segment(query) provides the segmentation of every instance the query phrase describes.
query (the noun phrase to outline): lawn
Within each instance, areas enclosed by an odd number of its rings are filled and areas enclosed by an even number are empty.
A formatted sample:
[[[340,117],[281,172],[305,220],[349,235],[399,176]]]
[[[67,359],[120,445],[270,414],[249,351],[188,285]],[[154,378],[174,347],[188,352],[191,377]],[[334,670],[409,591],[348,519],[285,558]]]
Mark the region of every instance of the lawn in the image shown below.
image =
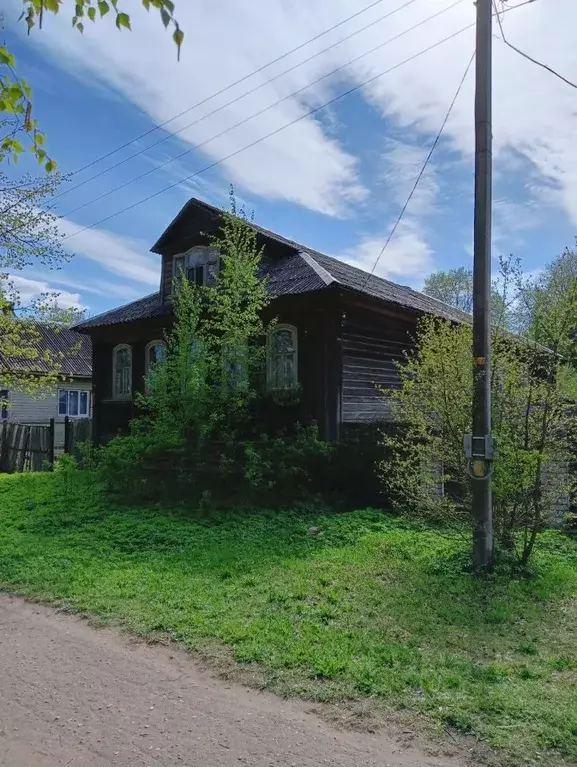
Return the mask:
[[[236,662],[258,672],[258,678],[275,691],[329,701],[369,699],[374,708],[424,716],[431,725],[467,732],[498,749],[508,763],[538,755],[547,764],[549,752],[577,764],[577,543],[551,531],[543,536],[534,563],[536,574],[533,579],[511,580],[501,575],[480,583],[462,571],[466,542],[441,533],[416,529],[407,522],[372,510],[323,515],[313,512],[221,512],[158,508],[120,509],[106,503],[91,486],[65,485],[54,475],[0,476],[0,587],[38,599],[58,602],[145,635],[162,632],[218,663],[226,647]],[[310,525],[320,526],[323,535],[309,535]]]

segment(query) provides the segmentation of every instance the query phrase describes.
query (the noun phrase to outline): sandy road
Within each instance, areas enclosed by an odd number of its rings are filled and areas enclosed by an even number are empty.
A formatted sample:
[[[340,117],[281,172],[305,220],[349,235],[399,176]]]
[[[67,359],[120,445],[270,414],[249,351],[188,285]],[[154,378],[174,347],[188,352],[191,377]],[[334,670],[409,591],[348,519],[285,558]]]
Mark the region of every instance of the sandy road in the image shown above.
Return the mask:
[[[0,764],[12,767],[54,767],[64,765],[83,767],[240,767],[247,765],[262,767],[464,767],[465,762],[455,758],[432,756],[417,748],[404,748],[386,736],[338,731],[309,711],[306,703],[285,700],[222,681],[203,671],[181,651],[131,642],[118,632],[92,628],[80,619],[0,593]]]

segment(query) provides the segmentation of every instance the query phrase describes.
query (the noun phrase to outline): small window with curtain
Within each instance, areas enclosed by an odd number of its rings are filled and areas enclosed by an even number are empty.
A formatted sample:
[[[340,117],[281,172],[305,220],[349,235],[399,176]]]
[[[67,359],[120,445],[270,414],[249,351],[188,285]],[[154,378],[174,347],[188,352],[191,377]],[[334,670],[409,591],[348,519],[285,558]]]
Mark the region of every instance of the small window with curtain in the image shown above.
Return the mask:
[[[90,417],[90,391],[86,390],[80,390],[58,389],[58,415],[62,417],[85,418]]]
[[[296,327],[284,324],[275,326],[270,332],[268,337],[267,360],[267,385],[269,390],[274,391],[294,389],[298,384],[298,337]]]
[[[122,344],[114,348],[113,353],[113,382],[112,391],[114,399],[130,399],[132,395],[132,350],[130,346],[126,344]]]
[[[0,391],[0,420],[8,420],[9,396],[9,391],[5,389]]]

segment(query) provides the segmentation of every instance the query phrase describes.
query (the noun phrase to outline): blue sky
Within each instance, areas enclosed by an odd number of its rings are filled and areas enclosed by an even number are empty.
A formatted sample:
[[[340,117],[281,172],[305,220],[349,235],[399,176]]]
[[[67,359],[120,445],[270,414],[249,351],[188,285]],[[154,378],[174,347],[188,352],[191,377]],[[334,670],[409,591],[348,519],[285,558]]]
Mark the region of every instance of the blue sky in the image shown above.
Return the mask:
[[[53,204],[74,259],[58,273],[31,268],[17,276],[23,297],[48,288],[60,291],[63,304],[80,304],[93,314],[153,291],[157,287],[159,259],[148,250],[190,195],[226,207],[230,183],[259,224],[365,268],[371,268],[417,175],[471,56],[474,44],[472,29],[380,77],[376,76],[474,21],[474,6],[469,0],[383,0],[325,36],[323,31],[370,4],[369,0],[322,0],[310,5],[291,0],[257,0],[247,5],[212,0],[178,1],[176,14],[187,34],[180,62],[157,17],[142,10],[139,0],[126,0],[134,31],[118,33],[110,18],[86,28],[84,36],[71,29],[69,16],[50,17],[27,38],[18,0],[9,0],[4,22],[7,43],[17,57],[19,73],[33,86],[35,113],[48,137],[48,149],[64,173],[71,173],[151,129],[317,34],[319,39],[92,167],[74,175]],[[511,252],[522,259],[527,271],[537,270],[573,240],[577,219],[577,154],[574,150],[576,91],[509,51],[495,38],[495,86],[494,255]],[[431,163],[399,229],[377,265],[377,274],[419,288],[430,271],[471,264],[473,169],[473,74],[471,70]],[[577,11],[570,0],[540,0],[504,15],[505,32],[514,43],[577,80],[577,53],[573,39]],[[217,162],[280,127],[280,132],[185,183],[180,181],[212,162]],[[308,117],[307,112],[373,77],[372,83]],[[176,186],[123,214],[114,214],[171,185]],[[140,150],[146,151],[95,179],[88,179]],[[338,44],[290,72],[281,73],[340,40]],[[111,194],[111,190],[147,172],[147,176]],[[272,107],[235,129],[230,127],[267,107]],[[340,66],[338,74],[304,87]],[[187,156],[157,167],[185,151]],[[373,21],[372,27],[345,39]]]

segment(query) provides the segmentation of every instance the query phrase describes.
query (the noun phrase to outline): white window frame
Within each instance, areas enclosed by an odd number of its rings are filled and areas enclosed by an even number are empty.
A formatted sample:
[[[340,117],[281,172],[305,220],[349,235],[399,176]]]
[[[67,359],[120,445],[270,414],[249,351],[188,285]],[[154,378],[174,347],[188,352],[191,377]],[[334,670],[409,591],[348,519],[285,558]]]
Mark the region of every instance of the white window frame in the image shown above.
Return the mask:
[[[219,257],[217,249],[210,246],[195,246],[186,251],[174,256],[173,261],[173,277],[177,279],[177,264],[179,260],[183,260],[184,266],[183,272],[186,276],[190,268],[203,266],[203,286],[208,286],[210,283],[210,277],[209,266],[215,265],[214,273],[218,273]]]
[[[91,397],[92,393],[91,390],[85,389],[75,389],[77,388],[70,389],[62,387],[59,387],[57,391],[57,407],[58,417],[79,418],[91,418]],[[70,409],[70,393],[72,392],[78,393],[78,413],[75,415],[71,415],[69,411]],[[66,413],[60,413],[60,400],[62,392],[66,392]],[[80,413],[80,403],[82,394],[86,395],[87,406],[86,413]]]
[[[112,393],[113,399],[120,400],[130,400],[132,397],[132,374],[133,356],[132,347],[128,344],[117,344],[113,349],[112,382]],[[116,381],[117,383],[117,359],[118,353],[122,350],[127,350],[129,353],[129,370],[128,387],[129,391],[126,393],[121,393],[117,392]]]
[[[297,327],[290,324],[279,324],[269,331],[267,338],[267,389],[270,391],[289,391],[296,388],[299,382],[298,369],[298,331]],[[291,353],[294,354],[293,377],[293,381],[287,386],[278,387],[274,383],[274,360],[278,355],[273,350],[274,335],[281,331],[289,331],[292,336],[294,351]]]
[[[147,378],[150,371],[150,364],[149,353],[151,349],[155,346],[162,346],[166,356],[166,344],[163,340],[158,339],[150,341],[146,346],[145,349],[145,374]]]

